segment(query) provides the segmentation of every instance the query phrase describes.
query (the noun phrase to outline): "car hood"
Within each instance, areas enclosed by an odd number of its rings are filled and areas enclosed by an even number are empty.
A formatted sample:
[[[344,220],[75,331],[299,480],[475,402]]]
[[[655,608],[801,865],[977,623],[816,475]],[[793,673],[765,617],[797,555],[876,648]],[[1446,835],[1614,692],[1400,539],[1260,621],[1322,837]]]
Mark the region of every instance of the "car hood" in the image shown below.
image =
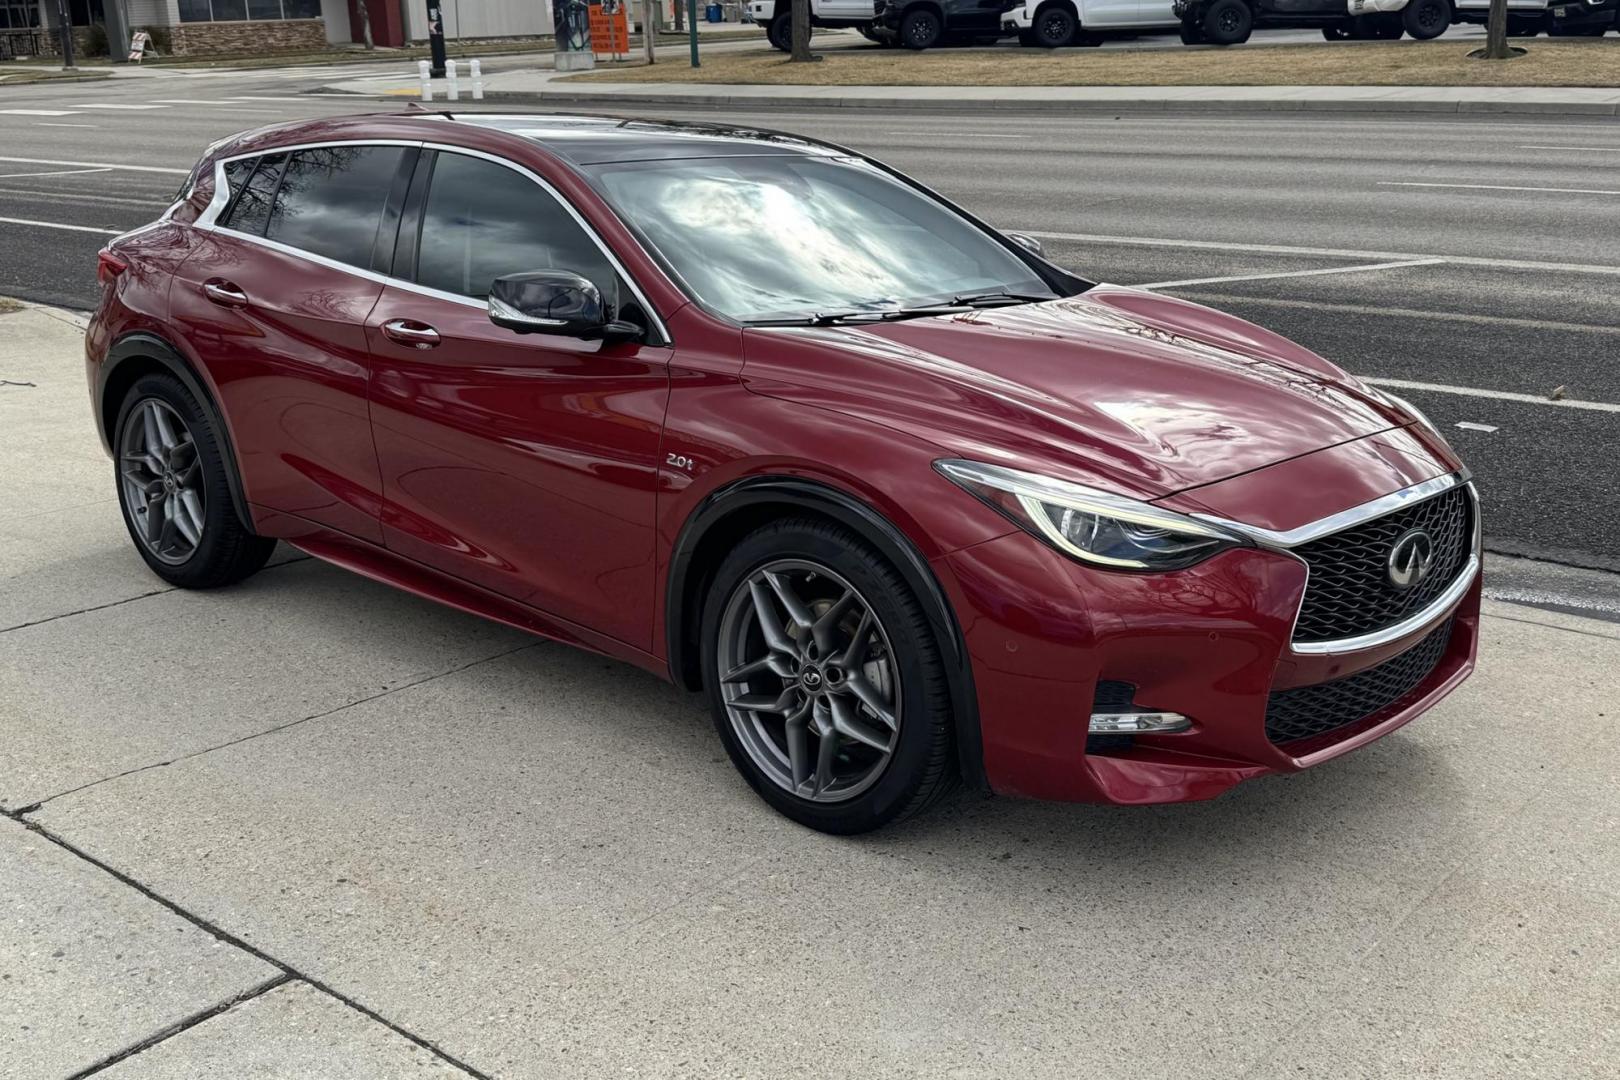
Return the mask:
[[[753,390],[859,415],[932,441],[956,455],[1023,468],[1150,498],[1206,484],[1409,423],[1378,395],[1310,351],[1251,323],[1186,301],[1133,289],[1099,286],[1079,296],[1033,304],[862,326],[749,330],[744,376]]]

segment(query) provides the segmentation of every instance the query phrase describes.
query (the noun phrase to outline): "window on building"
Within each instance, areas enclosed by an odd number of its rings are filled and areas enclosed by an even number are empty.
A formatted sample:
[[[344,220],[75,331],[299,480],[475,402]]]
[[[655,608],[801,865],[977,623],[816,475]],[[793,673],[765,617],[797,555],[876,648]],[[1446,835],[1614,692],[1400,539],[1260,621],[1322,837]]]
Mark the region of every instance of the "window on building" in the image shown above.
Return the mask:
[[[321,256],[358,267],[369,267],[384,206],[405,150],[396,146],[334,146],[293,152],[285,171],[265,231],[266,238]]]
[[[35,29],[40,27],[38,3],[34,0],[0,0],[0,29]]]
[[[421,227],[416,281],[425,286],[480,299],[486,296],[494,279],[509,274],[548,269],[568,270],[585,276],[597,285],[611,311],[618,305],[618,278],[607,259],[557,199],[522,174],[493,162],[441,151],[434,166]]]
[[[270,21],[317,18],[321,17],[321,0],[178,0],[179,19],[183,23],[195,22],[255,20]]]

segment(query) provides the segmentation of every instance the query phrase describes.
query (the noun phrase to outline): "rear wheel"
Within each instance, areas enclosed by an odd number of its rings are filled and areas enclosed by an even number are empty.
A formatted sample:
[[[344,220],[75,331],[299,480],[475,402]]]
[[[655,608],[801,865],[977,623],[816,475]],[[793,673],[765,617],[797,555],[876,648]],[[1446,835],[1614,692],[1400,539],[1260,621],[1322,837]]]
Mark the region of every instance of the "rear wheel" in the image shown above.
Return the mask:
[[[1249,38],[1252,28],[1252,12],[1244,0],[1215,0],[1207,7],[1202,23],[1203,34],[1208,43],[1219,45],[1231,45],[1243,43]]]
[[[181,382],[168,374],[149,374],[135,381],[120,408],[113,436],[119,499],[128,531],[145,563],[163,580],[183,588],[208,588],[234,583],[261,569],[272,552],[276,541],[254,535],[238,517],[232,501],[221,442],[210,416]]]
[[[767,35],[770,45],[781,51],[790,52],[792,47],[792,37],[791,14],[787,12],[782,12],[772,19],[767,30]]]
[[[901,20],[899,31],[899,43],[908,49],[923,50],[932,47],[938,43],[943,30],[940,18],[932,9],[920,8],[907,13]]]
[[[1045,48],[1056,48],[1070,45],[1074,41],[1079,22],[1072,11],[1058,3],[1039,10],[1036,15],[1032,26],[1036,39],[1036,43]]]
[[[718,732],[738,770],[762,798],[794,821],[825,832],[847,834],[872,830],[928,807],[953,786],[951,719],[945,673],[928,619],[898,573],[857,535],[829,522],[793,518],[765,526],[739,542],[719,569],[706,598],[703,625],[705,683]]]
[[[1439,36],[1450,26],[1452,14],[1450,0],[1410,0],[1402,14],[1402,23],[1406,33],[1416,40],[1428,40]]]

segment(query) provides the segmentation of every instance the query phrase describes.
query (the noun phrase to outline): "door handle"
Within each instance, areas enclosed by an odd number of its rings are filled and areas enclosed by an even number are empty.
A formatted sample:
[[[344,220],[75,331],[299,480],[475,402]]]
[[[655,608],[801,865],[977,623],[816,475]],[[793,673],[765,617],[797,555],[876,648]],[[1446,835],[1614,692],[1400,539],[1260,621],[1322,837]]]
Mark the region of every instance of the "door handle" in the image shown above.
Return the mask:
[[[437,346],[441,339],[437,331],[431,326],[410,320],[400,319],[386,321],[382,326],[383,333],[393,341],[420,349],[428,349]]]
[[[247,295],[238,287],[232,283],[221,279],[210,279],[203,284],[203,291],[209,300],[219,305],[229,307],[245,307],[249,303]]]

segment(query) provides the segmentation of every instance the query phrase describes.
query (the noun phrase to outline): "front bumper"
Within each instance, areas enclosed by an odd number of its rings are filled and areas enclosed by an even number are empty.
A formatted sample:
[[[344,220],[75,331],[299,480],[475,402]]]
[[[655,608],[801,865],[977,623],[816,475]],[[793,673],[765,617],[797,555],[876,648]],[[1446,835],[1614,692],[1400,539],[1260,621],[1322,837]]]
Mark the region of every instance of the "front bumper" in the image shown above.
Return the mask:
[[[996,792],[1048,800],[1138,804],[1210,799],[1248,778],[1303,769],[1356,749],[1400,727],[1434,705],[1472,672],[1477,644],[1481,585],[1476,562],[1461,585],[1414,623],[1363,648],[1303,651],[1291,641],[1308,577],[1307,565],[1286,551],[1263,546],[1231,550],[1187,570],[1162,574],[1127,574],[1101,570],[1070,561],[1030,535],[1018,531],[944,556],[935,564],[964,629],[978,696],[986,778]],[[1352,687],[1408,665],[1427,642],[1421,668],[1387,700],[1329,730],[1294,739],[1267,721],[1275,693],[1327,684]],[[1188,731],[1088,742],[1088,721],[1102,681],[1131,684],[1137,707],[1183,714],[1194,722]]]

